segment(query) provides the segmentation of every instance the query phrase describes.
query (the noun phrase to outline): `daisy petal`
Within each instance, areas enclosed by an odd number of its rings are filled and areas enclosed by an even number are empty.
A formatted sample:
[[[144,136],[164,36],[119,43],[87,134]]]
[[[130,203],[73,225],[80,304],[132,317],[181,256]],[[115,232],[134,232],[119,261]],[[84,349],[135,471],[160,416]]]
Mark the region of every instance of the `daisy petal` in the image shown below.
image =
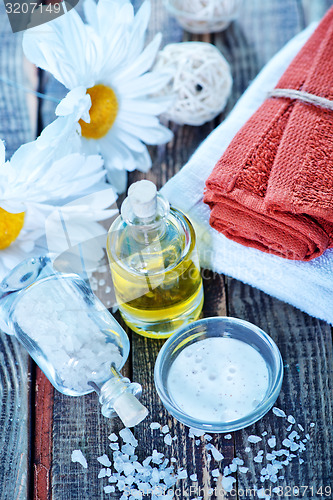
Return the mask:
[[[147,73],[139,77],[128,82],[124,82],[121,87],[123,95],[124,93],[127,98],[134,98],[149,94],[155,93],[165,87],[171,78],[172,77],[171,73],[164,73],[154,72],[153,74]]]
[[[165,96],[165,97],[145,99],[128,99],[126,98],[122,100],[122,110],[129,112],[140,113],[144,115],[148,114],[159,115],[167,110],[172,104],[176,97],[175,95]]]
[[[57,116],[66,116],[74,113],[75,120],[82,118],[85,122],[90,123],[90,119],[89,110],[91,107],[91,99],[90,95],[86,93],[86,88],[81,86],[82,87],[77,87],[70,91],[61,102],[57,105],[55,112]]]
[[[151,145],[158,144],[163,144],[170,141],[173,137],[171,130],[167,128],[160,124],[153,127],[148,126],[146,127],[141,127],[129,123],[121,122],[126,132],[136,136],[144,142]]]
[[[161,33],[158,33],[151,42],[139,56],[132,65],[129,65],[121,71],[115,76],[114,81],[115,85],[122,80],[127,79],[131,79],[143,74],[150,69],[154,62],[162,39]]]
[[[107,173],[107,178],[109,182],[113,185],[117,193],[121,194],[125,192],[127,187],[127,181],[128,175],[126,170],[124,170],[114,169],[110,168]]]

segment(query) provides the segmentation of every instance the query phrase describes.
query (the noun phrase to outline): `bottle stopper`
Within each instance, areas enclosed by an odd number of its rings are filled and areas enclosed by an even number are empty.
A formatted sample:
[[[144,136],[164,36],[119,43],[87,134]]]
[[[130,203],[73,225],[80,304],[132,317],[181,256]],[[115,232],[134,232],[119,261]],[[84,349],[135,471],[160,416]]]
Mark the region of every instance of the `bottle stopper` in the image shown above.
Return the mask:
[[[128,192],[128,196],[132,209],[134,213],[137,217],[145,219],[153,217],[156,213],[157,207],[157,189],[154,183],[150,181],[146,180],[142,180],[132,184],[129,188]]]

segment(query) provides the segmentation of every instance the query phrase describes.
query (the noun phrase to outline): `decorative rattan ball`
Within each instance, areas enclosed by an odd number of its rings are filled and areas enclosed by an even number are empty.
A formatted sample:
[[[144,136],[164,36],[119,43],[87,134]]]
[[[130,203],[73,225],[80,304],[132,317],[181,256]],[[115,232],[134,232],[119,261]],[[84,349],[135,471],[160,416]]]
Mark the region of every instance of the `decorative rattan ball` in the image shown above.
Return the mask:
[[[167,45],[159,54],[153,70],[169,72],[173,75],[167,86],[158,95],[175,94],[175,99],[172,105],[163,116],[179,124],[185,124],[198,126],[213,119],[224,109],[232,87],[232,79],[229,65],[218,49],[209,43],[201,42],[186,42]]]
[[[243,0],[164,0],[165,7],[178,21],[183,28],[192,33],[208,33],[220,31],[226,28],[239,14],[241,6]]]

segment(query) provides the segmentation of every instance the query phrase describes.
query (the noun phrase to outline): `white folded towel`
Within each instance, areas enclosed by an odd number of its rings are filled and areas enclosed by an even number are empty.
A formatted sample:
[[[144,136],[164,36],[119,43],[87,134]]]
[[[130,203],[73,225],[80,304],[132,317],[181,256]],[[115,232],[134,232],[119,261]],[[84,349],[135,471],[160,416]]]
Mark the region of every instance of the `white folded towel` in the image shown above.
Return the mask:
[[[264,101],[268,92],[274,88],[281,76],[297,53],[313,32],[317,24],[313,24],[294,38],[268,63],[243,95],[226,120],[213,131],[197,150],[186,165],[162,188],[161,193],[168,198],[171,204],[186,213],[194,224],[197,234],[201,266],[233,277],[258,288],[269,294],[293,305],[305,312],[333,324],[333,249],[328,250],[321,256],[309,262],[295,261],[288,260],[243,246],[226,238],[209,225],[210,208],[203,203],[203,194],[206,180],[220,157],[224,152],[237,132]]]

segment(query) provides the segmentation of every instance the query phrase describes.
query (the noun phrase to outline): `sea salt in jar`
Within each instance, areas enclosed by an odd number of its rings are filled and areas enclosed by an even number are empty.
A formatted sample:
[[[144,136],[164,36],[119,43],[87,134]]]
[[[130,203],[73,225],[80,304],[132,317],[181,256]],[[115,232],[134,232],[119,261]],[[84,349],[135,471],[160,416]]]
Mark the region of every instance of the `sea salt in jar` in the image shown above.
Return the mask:
[[[135,425],[147,415],[147,411],[135,397],[141,395],[141,386],[126,379],[119,372],[129,355],[129,341],[125,332],[94,294],[80,276],[70,273],[66,274],[55,272],[47,256],[28,260],[17,266],[0,285],[0,328],[9,334],[14,334],[41,368],[57,390],[67,395],[78,396],[95,391],[99,394],[103,415],[110,417],[117,413],[127,427]]]
[[[212,432],[229,432],[243,428],[259,420],[273,405],[280,391],[283,375],[282,358],[276,345],[268,335],[254,325],[235,318],[217,317],[200,320],[191,324],[174,334],[164,345],[158,356],[155,367],[155,384],[161,400],[170,413],[183,423],[194,428]]]

